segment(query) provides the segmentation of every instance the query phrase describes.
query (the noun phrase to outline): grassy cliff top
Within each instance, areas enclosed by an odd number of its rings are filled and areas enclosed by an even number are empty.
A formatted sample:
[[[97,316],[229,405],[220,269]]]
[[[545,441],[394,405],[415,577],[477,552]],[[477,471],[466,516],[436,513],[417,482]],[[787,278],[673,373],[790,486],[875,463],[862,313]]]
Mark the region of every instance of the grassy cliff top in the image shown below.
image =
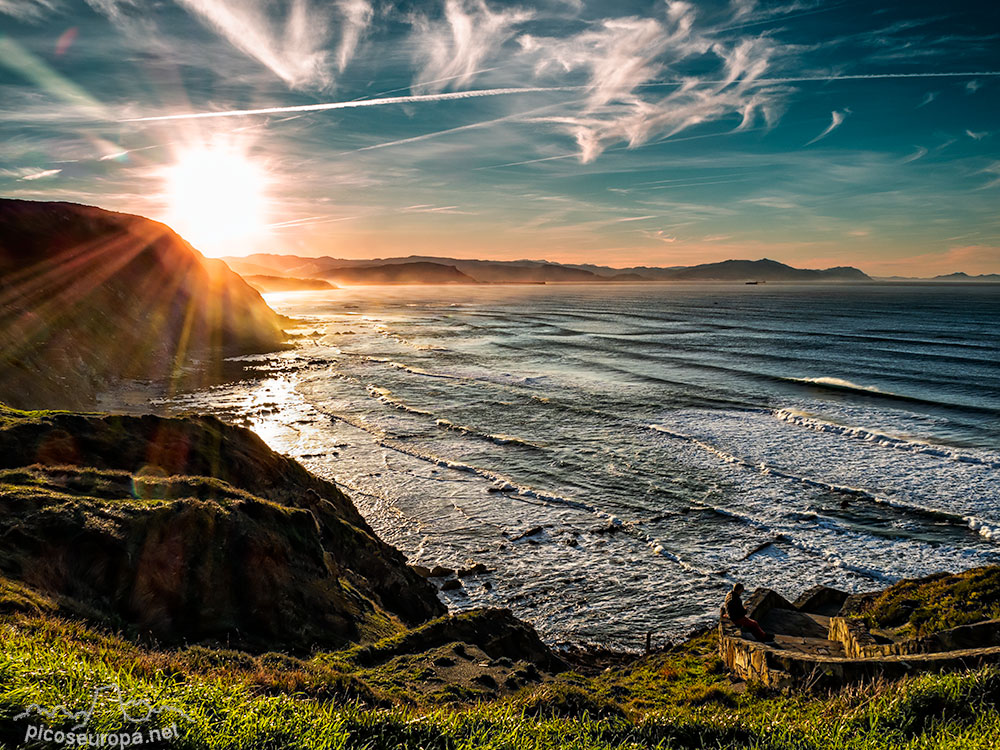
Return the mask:
[[[824,694],[780,694],[749,686],[733,686],[719,663],[714,633],[705,634],[676,647],[594,675],[573,671],[542,676],[511,659],[488,656],[471,644],[453,643],[367,665],[358,664],[356,650],[318,653],[309,658],[200,647],[156,648],[137,644],[112,633],[53,616],[23,592],[0,588],[0,612],[14,598],[20,611],[0,617],[0,742],[10,747],[23,745],[25,721],[14,719],[30,704],[86,709],[97,686],[118,685],[125,697],[184,712],[185,720],[169,711],[154,718],[153,726],[178,725],[181,735],[174,747],[231,750],[246,748],[449,750],[636,750],[645,749],[864,750],[992,748],[1000,728],[1000,672],[989,670],[923,677]],[[122,724],[115,703],[99,700],[87,732],[113,731]],[[505,674],[522,681],[504,689]],[[396,651],[396,639],[375,651]],[[42,722],[57,728],[68,723]],[[458,675],[456,663],[469,671]]]
[[[0,405],[0,538],[0,576],[50,598],[62,612],[123,628],[134,636],[169,642],[233,643],[252,650],[280,647],[300,654],[316,647],[373,641],[444,613],[433,586],[408,567],[402,553],[377,538],[350,500],[335,485],[313,475],[295,461],[272,451],[255,433],[210,417],[137,417],[50,411],[22,411]]]
[[[923,636],[946,629],[980,621],[1000,618],[1000,566],[989,566],[969,570],[958,574],[940,573],[922,578],[902,581],[882,591],[851,598],[845,613],[863,619],[872,627],[895,630],[899,636]]]

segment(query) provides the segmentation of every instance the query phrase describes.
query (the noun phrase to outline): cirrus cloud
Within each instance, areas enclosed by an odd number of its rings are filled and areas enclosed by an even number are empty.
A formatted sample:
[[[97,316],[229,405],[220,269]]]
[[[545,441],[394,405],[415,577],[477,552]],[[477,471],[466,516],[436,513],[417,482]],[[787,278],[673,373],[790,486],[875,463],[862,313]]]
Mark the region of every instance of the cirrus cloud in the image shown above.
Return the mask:
[[[470,83],[485,60],[497,53],[503,45],[517,34],[519,25],[534,17],[534,12],[517,8],[494,11],[482,0],[445,0],[442,18],[433,20],[426,15],[418,14],[413,17],[413,38],[418,60],[421,64],[414,83],[414,90],[433,93],[439,92],[450,86],[459,87]]]
[[[656,137],[667,138],[705,122],[732,119],[736,130],[746,130],[762,119],[768,127],[775,123],[783,110],[781,86],[766,84],[763,77],[789,50],[769,36],[731,37],[715,26],[698,24],[697,9],[690,3],[673,0],[661,17],[633,17],[606,19],[597,27],[566,38],[536,38],[528,36],[521,39],[526,54],[537,56],[536,75],[586,71],[588,96],[581,110],[547,119],[576,140],[581,161],[590,163],[612,144],[623,142],[634,148]],[[663,97],[648,93],[665,77],[673,82],[672,91]]]

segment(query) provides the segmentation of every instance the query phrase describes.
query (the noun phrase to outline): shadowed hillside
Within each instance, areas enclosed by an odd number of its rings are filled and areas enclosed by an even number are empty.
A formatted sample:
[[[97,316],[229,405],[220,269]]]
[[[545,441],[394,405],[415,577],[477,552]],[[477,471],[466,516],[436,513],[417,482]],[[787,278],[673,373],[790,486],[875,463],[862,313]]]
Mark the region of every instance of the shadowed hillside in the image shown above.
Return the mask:
[[[679,281],[699,281],[703,280],[734,281],[749,280],[806,282],[813,281],[870,281],[869,277],[858,269],[850,267],[839,267],[819,270],[813,269],[799,269],[768,259],[753,260],[729,260],[717,263],[699,265],[687,268],[667,270],[662,278]]]
[[[417,262],[396,264],[329,268],[318,275],[342,284],[467,284],[476,283],[476,280],[463,273],[453,266],[429,262]]]
[[[269,309],[258,293],[220,261],[207,259],[165,225],[144,218],[77,204],[0,200],[0,399],[19,407],[78,407],[90,404],[97,393],[118,377],[158,380],[182,377],[195,382],[210,375],[226,355],[277,349],[283,341],[282,318]]]
[[[245,275],[244,279],[250,286],[262,293],[304,291],[314,291],[331,290],[336,288],[332,283],[319,279],[309,279],[263,275]]]
[[[63,611],[130,626],[164,641],[221,640],[247,647],[307,649],[316,644],[340,645],[389,635],[445,612],[432,586],[407,566],[400,552],[378,539],[350,501],[336,486],[312,475],[295,462],[270,450],[254,433],[205,416],[173,419],[16,411],[0,406],[0,533],[6,540],[0,555],[0,573],[57,600]]]

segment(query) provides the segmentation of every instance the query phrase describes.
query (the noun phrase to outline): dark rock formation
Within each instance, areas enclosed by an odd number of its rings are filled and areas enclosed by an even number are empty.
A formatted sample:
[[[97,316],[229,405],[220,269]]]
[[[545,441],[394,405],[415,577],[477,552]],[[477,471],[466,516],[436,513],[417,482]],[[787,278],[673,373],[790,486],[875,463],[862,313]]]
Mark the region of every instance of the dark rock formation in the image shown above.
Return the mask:
[[[245,275],[244,279],[250,286],[262,293],[300,291],[320,291],[337,289],[334,285],[322,279],[284,277],[268,275]]]
[[[351,656],[358,665],[369,666],[385,662],[399,655],[422,653],[441,646],[454,643],[476,646],[492,659],[505,658],[529,662],[551,672],[563,671],[567,667],[539,638],[534,628],[514,617],[509,610],[495,608],[470,611],[459,615],[450,615],[432,621],[396,637],[368,646],[359,647]]]
[[[171,419],[54,413],[24,413],[0,407],[0,534],[5,541],[0,553],[0,572],[58,600],[65,611],[128,626],[167,642],[213,640],[249,648],[301,650],[380,638],[444,613],[432,586],[409,568],[400,552],[378,539],[345,495],[292,460],[273,452],[253,433],[209,417]]]
[[[470,284],[477,283],[474,279],[460,271],[455,266],[428,262],[408,263],[331,268],[322,273],[323,277],[345,284]]]
[[[198,382],[199,374],[209,380],[226,355],[277,349],[283,341],[282,318],[269,309],[258,293],[220,261],[207,259],[165,225],[144,218],[71,203],[49,203],[0,199],[0,400],[18,407],[87,408],[98,392],[119,377],[162,381],[183,377]]]

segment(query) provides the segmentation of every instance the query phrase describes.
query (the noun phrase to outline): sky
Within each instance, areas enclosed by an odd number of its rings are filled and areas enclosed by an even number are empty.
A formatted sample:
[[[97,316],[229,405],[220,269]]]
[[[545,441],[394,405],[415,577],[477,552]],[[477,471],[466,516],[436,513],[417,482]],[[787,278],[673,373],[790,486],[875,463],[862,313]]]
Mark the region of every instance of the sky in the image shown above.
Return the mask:
[[[856,266],[873,275],[925,276],[954,271],[1000,274],[1000,4],[975,1],[890,0],[886,2],[555,0],[519,3],[459,0],[402,3],[358,0],[0,0],[0,197],[82,202],[165,220],[207,254],[287,253],[355,258],[419,255],[663,267],[763,256],[801,267]]]

